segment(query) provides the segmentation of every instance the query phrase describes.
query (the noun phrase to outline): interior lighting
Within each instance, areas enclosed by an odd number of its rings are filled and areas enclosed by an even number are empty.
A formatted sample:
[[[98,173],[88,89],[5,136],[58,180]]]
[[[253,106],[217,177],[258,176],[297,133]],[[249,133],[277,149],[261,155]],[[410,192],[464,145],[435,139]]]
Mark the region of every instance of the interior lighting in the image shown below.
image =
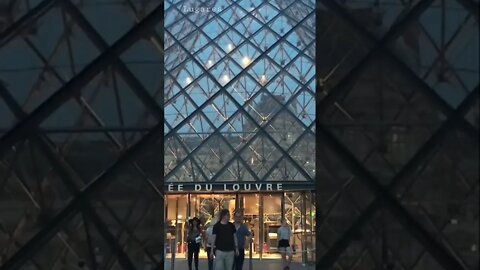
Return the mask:
[[[229,43],[227,46],[227,48],[228,52],[229,52],[233,50],[233,44]]]
[[[192,78],[191,77],[187,77],[185,80],[185,81],[187,85],[191,83],[192,82]]]
[[[244,67],[248,66],[251,62],[251,60],[248,56],[244,56],[242,59],[242,63]]]
[[[267,81],[266,75],[262,75],[260,79],[260,83],[263,85],[265,85]]]
[[[207,66],[208,68],[212,66],[213,65],[213,61],[212,60],[208,60],[207,62]]]
[[[229,76],[225,74],[225,75],[222,76],[222,80],[225,84],[226,83],[229,81]]]

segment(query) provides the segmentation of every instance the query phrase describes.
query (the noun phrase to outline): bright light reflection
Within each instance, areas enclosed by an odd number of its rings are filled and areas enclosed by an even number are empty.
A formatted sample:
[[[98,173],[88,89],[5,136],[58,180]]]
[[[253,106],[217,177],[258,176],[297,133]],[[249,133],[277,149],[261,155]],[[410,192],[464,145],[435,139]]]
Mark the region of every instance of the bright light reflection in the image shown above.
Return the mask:
[[[225,74],[225,75],[222,76],[222,80],[225,84],[226,83],[230,80],[229,76]]]
[[[263,85],[266,84],[267,80],[266,75],[262,75],[260,79],[260,83]]]
[[[244,56],[242,59],[242,63],[244,67],[248,66],[251,62],[251,60],[248,56]]]

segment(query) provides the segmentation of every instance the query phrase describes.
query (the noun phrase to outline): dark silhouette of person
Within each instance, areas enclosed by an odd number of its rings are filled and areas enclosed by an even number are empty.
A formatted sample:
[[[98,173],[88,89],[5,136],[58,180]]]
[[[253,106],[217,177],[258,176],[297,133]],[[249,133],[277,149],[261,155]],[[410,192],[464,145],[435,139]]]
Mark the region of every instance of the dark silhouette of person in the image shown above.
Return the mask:
[[[195,265],[195,270],[198,270],[200,245],[202,241],[202,234],[200,225],[200,221],[197,217],[193,217],[195,218],[190,219],[188,224],[187,239],[188,264],[189,270],[192,270],[192,259]]]

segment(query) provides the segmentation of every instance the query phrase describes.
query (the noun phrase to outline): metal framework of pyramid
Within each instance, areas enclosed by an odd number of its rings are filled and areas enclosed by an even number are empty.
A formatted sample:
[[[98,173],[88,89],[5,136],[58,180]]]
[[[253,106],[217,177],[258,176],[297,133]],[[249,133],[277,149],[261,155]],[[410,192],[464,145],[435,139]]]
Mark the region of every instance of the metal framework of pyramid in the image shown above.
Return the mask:
[[[81,260],[91,269],[161,269],[163,265],[163,182],[286,181],[316,188],[317,269],[477,269],[479,264],[478,90],[479,76],[478,0],[338,1],[289,0],[187,1],[105,0],[0,0],[0,269],[74,269]],[[201,14],[184,7],[215,7],[214,11]]]
[[[229,181],[282,182],[297,181],[313,183],[315,172],[314,122],[315,116],[315,22],[314,1],[267,1],[211,2],[216,12],[193,12],[202,8],[201,2],[178,2],[166,1],[165,34],[165,163],[166,182],[222,182]]]

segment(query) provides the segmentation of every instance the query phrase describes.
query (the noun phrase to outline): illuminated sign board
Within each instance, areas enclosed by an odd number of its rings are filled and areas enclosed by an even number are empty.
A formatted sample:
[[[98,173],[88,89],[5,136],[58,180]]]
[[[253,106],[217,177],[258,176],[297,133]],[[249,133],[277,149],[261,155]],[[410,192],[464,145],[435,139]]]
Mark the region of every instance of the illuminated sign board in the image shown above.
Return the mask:
[[[237,182],[227,183],[190,183],[165,183],[164,190],[167,193],[190,193],[197,192],[201,193],[224,192],[280,192],[288,190],[313,190],[314,187],[313,183],[277,183],[279,182],[271,183],[266,182],[258,183],[241,183]]]

